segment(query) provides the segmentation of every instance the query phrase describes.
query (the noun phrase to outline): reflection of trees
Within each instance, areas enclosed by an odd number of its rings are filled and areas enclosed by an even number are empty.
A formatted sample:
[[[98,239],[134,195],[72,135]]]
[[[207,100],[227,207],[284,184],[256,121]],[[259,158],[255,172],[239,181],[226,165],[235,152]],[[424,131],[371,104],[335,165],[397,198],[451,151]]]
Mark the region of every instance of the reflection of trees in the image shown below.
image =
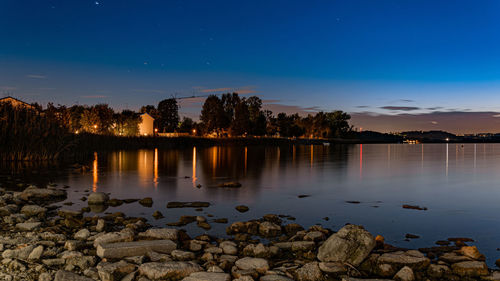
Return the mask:
[[[246,177],[260,178],[264,167],[264,161],[266,154],[264,147],[250,146],[251,147],[236,146],[228,146],[224,147],[218,146],[208,148],[200,149],[199,155],[199,159],[201,163],[201,171],[205,179],[212,181],[213,184],[217,183],[217,178],[226,178],[232,180],[237,180]]]

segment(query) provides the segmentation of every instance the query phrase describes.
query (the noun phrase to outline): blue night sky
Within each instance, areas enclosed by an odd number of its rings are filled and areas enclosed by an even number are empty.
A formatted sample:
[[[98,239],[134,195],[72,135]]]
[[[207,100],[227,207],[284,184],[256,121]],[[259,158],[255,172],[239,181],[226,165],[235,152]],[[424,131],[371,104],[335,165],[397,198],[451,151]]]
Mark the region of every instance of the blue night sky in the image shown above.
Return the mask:
[[[29,102],[72,104],[108,103],[116,109],[138,109],[141,105],[153,104],[172,95],[187,96],[236,91],[246,95],[258,95],[265,101],[266,107],[277,113],[281,111],[303,113],[339,109],[352,113],[354,126],[385,131],[408,129],[444,129],[459,132],[500,130],[500,118],[495,117],[500,111],[500,24],[498,20],[500,1],[356,1],[124,1],[90,1],[0,0],[0,94],[14,96]],[[203,98],[181,101],[181,111],[184,115],[197,117]],[[455,129],[449,126],[457,117],[467,120]],[[445,116],[457,116],[447,123]]]

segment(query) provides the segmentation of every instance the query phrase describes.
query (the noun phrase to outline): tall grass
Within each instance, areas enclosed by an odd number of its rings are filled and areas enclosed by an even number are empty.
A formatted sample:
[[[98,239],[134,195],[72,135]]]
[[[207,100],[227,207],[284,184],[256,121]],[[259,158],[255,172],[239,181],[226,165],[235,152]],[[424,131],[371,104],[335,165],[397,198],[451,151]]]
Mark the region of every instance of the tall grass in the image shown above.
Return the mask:
[[[66,127],[54,118],[50,118],[42,112],[37,110],[23,107],[15,107],[8,103],[0,103],[0,159],[6,161],[42,161],[59,159],[63,153],[69,150],[74,142],[73,137],[68,131]]]

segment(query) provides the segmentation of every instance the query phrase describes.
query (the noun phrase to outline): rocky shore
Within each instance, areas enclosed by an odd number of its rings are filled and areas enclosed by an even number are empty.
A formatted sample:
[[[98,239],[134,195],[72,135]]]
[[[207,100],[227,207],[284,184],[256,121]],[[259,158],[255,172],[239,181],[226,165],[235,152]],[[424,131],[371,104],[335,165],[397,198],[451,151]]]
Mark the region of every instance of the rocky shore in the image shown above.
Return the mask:
[[[111,199],[104,193],[91,193],[87,201],[89,206],[80,211],[67,210],[52,203],[64,201],[67,195],[66,190],[51,186],[44,188],[30,186],[22,191],[8,191],[0,188],[0,217],[2,221],[0,233],[0,252],[2,256],[0,267],[0,280],[23,280],[56,281],[69,280],[82,281],[101,280],[112,281],[182,280],[191,281],[220,280],[304,281],[327,280],[500,280],[500,272],[488,268],[483,255],[465,238],[448,239],[437,246],[418,249],[402,249],[386,244],[382,236],[373,236],[361,226],[347,225],[335,232],[317,225],[306,229],[295,223],[284,224],[280,216],[272,214],[251,221],[230,223],[222,218],[218,223],[228,223],[226,231],[230,238],[214,237],[206,234],[191,238],[181,227],[186,224],[195,222],[203,229],[210,229],[207,219],[201,216],[185,216],[168,228],[152,228],[145,218],[131,218],[122,213],[117,213],[91,217],[84,215],[90,208],[104,204],[119,204],[124,202]],[[169,202],[167,208],[200,208],[207,207],[208,202]],[[152,205],[151,198],[145,198],[141,204]],[[249,210],[244,206],[237,206],[240,211]]]

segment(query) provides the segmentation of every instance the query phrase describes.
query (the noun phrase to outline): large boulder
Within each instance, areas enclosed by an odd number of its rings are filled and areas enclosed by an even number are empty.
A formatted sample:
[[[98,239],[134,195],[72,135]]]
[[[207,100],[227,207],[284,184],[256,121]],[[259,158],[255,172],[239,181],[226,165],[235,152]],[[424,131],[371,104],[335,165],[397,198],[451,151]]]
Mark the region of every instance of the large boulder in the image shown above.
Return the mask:
[[[102,205],[106,204],[109,200],[109,196],[105,193],[101,192],[94,192],[89,195],[87,200],[89,205]]]
[[[195,272],[184,278],[183,281],[230,281],[231,279],[231,275],[223,272]]]
[[[152,239],[159,239],[163,240],[164,239],[173,240],[177,240],[178,238],[178,230],[173,228],[152,228],[138,234],[140,235],[137,235],[141,238]]]
[[[145,241],[121,242],[116,243],[102,244],[97,244],[97,255],[102,258],[112,258],[117,259],[127,257],[144,255],[149,252],[152,251],[169,254],[177,248],[177,244],[170,240],[147,240]]]
[[[139,273],[144,276],[150,279],[154,280],[161,279],[174,280],[178,280],[188,276],[193,273],[198,272],[203,270],[203,268],[197,264],[193,262],[174,262],[173,261],[160,263],[158,262],[151,262],[140,265],[139,269]]]
[[[378,264],[387,264],[391,265],[398,270],[405,266],[407,266],[415,271],[420,271],[425,269],[430,265],[430,260],[421,253],[415,250],[405,251],[407,252],[399,251],[390,253],[386,253],[382,255],[378,258]]]
[[[479,261],[465,261],[453,264],[452,265],[452,272],[460,276],[467,277],[478,277],[488,275],[488,269],[487,265],[483,262]]]
[[[319,249],[317,257],[320,261],[327,262],[346,262],[351,264],[354,266],[358,266],[370,253],[376,245],[375,238],[361,226],[353,225],[347,225],[334,234],[329,237]]]
[[[323,278],[323,274],[318,265],[318,262],[311,262],[306,264],[300,268],[296,271],[296,279],[300,281],[313,281],[322,280]]]
[[[31,185],[18,195],[20,199],[27,201],[32,201],[44,203],[50,202],[61,201],[66,199],[67,195],[66,191],[62,190],[46,188],[38,188]]]
[[[266,259],[258,258],[245,257],[240,259],[235,262],[236,267],[242,270],[254,270],[261,274],[265,274],[269,268],[269,265]]]

